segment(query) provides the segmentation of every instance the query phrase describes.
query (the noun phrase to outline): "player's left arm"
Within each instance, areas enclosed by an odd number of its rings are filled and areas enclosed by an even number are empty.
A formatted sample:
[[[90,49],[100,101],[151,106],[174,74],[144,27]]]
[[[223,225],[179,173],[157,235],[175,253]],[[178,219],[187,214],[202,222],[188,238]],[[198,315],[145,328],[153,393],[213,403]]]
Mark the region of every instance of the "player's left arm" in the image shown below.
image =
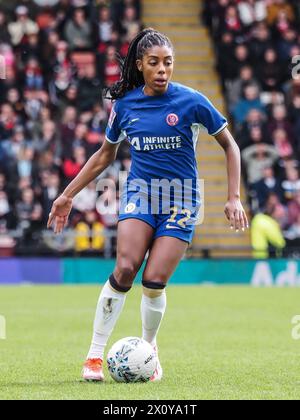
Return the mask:
[[[236,231],[243,230],[249,227],[247,216],[240,199],[241,162],[241,157],[239,148],[228,128],[224,129],[214,137],[224,150],[227,161],[228,185],[228,200],[225,206],[225,214],[230,223],[232,229],[236,228]]]

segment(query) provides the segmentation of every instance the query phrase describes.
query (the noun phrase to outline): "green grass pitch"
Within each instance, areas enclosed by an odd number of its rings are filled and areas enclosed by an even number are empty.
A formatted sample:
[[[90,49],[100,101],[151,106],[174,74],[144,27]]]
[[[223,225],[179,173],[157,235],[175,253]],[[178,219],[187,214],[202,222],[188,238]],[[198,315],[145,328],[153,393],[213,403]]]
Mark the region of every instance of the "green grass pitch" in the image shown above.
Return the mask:
[[[299,362],[300,342],[292,339],[291,332],[292,328],[291,319],[300,312],[299,291],[294,289],[254,289],[246,287],[168,287],[168,308],[159,336],[160,356],[164,371],[164,380],[160,383],[132,384],[115,384],[106,371],[107,381],[102,384],[83,383],[80,378],[81,367],[89,346],[94,313],[99,291],[98,287],[25,287],[0,287],[0,314],[5,316],[7,321],[7,341],[0,340],[0,399],[96,399],[121,400],[144,399],[151,400],[172,399],[300,399],[300,366]],[[141,291],[140,287],[135,287],[128,296],[125,308],[108,346],[119,339],[128,336],[139,336],[141,332],[139,311]]]

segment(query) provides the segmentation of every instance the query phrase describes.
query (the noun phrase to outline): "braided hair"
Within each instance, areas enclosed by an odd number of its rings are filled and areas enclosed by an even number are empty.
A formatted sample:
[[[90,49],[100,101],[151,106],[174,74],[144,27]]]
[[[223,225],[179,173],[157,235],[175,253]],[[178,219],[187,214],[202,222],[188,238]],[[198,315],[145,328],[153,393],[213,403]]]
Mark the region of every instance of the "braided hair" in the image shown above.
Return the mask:
[[[144,78],[142,72],[139,71],[135,60],[142,59],[147,50],[155,46],[167,46],[173,50],[173,46],[169,38],[165,35],[151,28],[147,28],[140,32],[132,41],[129,47],[128,54],[124,60],[120,60],[121,68],[121,77],[119,81],[104,90],[105,98],[113,100],[122,98],[127,92],[145,84]]]

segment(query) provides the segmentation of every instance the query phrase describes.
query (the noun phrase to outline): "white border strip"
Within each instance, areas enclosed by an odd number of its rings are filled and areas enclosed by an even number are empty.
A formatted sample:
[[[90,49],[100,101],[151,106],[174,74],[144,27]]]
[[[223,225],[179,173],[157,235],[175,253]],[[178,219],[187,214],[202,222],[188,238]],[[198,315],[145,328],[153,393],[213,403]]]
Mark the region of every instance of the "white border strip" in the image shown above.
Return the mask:
[[[106,136],[105,137],[108,142],[112,144],[118,144],[122,142],[124,140],[125,140],[127,136],[125,132],[121,132],[123,133],[119,136],[119,139],[115,142],[111,140]]]
[[[221,128],[214,133],[211,134],[211,136],[214,136],[218,134],[222,131],[228,126],[228,122],[225,122]]]

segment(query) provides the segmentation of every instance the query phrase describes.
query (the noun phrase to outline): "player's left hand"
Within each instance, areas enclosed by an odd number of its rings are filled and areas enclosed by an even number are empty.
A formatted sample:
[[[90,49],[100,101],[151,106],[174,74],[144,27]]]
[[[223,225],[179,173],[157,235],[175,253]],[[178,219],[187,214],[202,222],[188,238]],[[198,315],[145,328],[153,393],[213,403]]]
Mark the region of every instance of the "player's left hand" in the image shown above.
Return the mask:
[[[243,231],[247,228],[249,228],[249,224],[247,216],[242,204],[240,200],[238,199],[231,199],[226,203],[224,212],[227,218],[230,222],[230,225],[231,229],[235,229],[237,233],[240,229]]]

